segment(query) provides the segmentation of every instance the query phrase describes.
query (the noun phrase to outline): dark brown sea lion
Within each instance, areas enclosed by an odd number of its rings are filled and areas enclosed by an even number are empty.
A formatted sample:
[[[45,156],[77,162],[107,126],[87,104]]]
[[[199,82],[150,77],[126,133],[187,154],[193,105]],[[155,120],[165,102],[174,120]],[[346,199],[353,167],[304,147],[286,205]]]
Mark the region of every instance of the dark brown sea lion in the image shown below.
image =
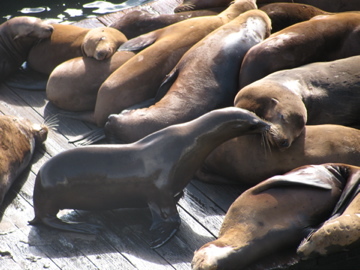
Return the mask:
[[[268,38],[259,44],[250,49],[244,58],[240,73],[239,83],[241,88],[278,70],[297,67],[308,63],[320,61],[330,61],[351,56],[360,54],[360,47],[356,45],[360,42],[359,34],[360,28],[360,13],[354,12],[345,12],[332,15],[323,15],[317,16],[309,20],[293,25],[273,34]]]
[[[224,10],[226,8],[225,6],[222,8],[216,8],[200,10],[184,12],[173,14],[155,14],[151,13],[147,10],[135,10],[126,14],[120,19],[108,25],[117,29],[123,33],[129,39],[136,37],[141,35],[173,24],[187,19],[196,17],[216,15]]]
[[[119,31],[113,28],[102,27],[92,29],[84,28],[73,25],[57,24],[53,24],[54,31],[50,38],[43,40],[31,48],[27,61],[29,66],[36,71],[46,74],[50,74],[56,66],[70,59],[82,56],[93,57],[99,60],[109,57],[115,52],[117,48],[127,40],[125,36]]]
[[[350,126],[360,125],[360,56],[353,56],[348,58],[327,62],[321,62],[309,64],[296,68],[275,72],[242,88],[237,95],[234,101],[235,106],[255,112],[261,118],[272,123],[272,130],[269,134],[271,143],[281,148],[289,147],[302,131],[305,125],[332,124],[336,124]]]
[[[335,252],[346,251],[353,247],[360,245],[360,167],[343,165],[343,168],[348,174],[349,179],[346,187],[333,213],[333,218],[328,220],[318,229],[312,233],[301,243],[297,250],[300,257],[305,258],[328,255]]]
[[[244,269],[252,265],[263,266],[256,269],[275,269],[274,265],[268,265],[264,259],[269,256],[275,257],[283,253],[289,253],[290,249],[294,255],[297,246],[303,237],[307,235],[309,228],[317,226],[329,217],[341,194],[348,178],[352,177],[341,166],[328,164],[324,165],[314,165],[301,167],[283,175],[274,176],[249,189],[240,195],[230,207],[226,215],[220,230],[218,239],[208,243],[195,252],[192,264],[193,270],[224,269]]]
[[[244,55],[251,47],[260,42],[270,34],[271,23],[267,15],[262,11],[255,9],[241,14],[230,22],[215,30],[188,50],[167,77],[159,89],[156,98],[158,102],[148,108],[127,111],[117,115],[110,115],[105,127],[105,131],[108,141],[127,143],[135,141],[155,131],[170,125],[189,121],[211,110],[232,105],[237,89],[238,72]]]
[[[313,6],[309,5],[294,3],[272,3],[274,4],[269,4],[261,7],[260,9],[267,13],[271,20],[272,24],[272,34],[296,23],[308,20],[315,16],[320,15],[329,14],[329,13]]]
[[[24,169],[29,165],[31,159],[36,145],[40,144],[46,140],[48,131],[47,127],[44,125],[35,124],[26,119],[19,118],[14,116],[9,116],[1,115],[0,118],[0,193],[0,205],[1,205],[6,194],[13,183]]]
[[[219,7],[223,7],[228,6],[231,2],[233,0],[184,0],[183,3],[178,6],[174,9],[174,12],[182,12],[186,11],[203,9]]]
[[[141,50],[137,55],[132,58],[110,75],[106,81],[101,86],[98,93],[95,109],[95,111],[87,114],[77,115],[80,119],[95,123],[99,126],[104,126],[110,114],[120,113],[124,109],[154,97],[162,81],[168,73],[172,70],[183,55],[189,48],[214,30],[235,18],[240,14],[248,10],[256,8],[255,0],[237,0],[224,11],[216,16],[206,16],[188,19],[138,37],[130,40],[121,46],[119,50],[130,50],[134,51]]]
[[[50,37],[53,31],[53,26],[37,18],[21,16],[22,17],[15,17],[7,21],[0,25],[0,81],[2,81],[18,69],[26,59],[31,48],[42,39]]]
[[[195,171],[210,152],[219,144],[233,137],[248,134],[262,133],[269,129],[268,124],[246,110],[232,107],[213,111],[193,121],[169,127],[152,134],[132,144],[122,145],[102,145],[81,147],[60,153],[49,160],[40,170],[37,176],[34,191],[34,203],[35,217],[31,224],[42,223],[54,228],[70,231],[85,233],[95,233],[96,229],[92,226],[81,224],[69,224],[55,217],[58,211],[65,208],[91,210],[97,210],[148,206],[152,214],[153,222],[150,229],[153,241],[151,245],[154,249],[165,243],[178,229],[180,220],[176,207],[176,199],[191,179]]]
[[[275,0],[257,0],[257,4],[260,6],[276,2],[284,2],[297,3],[310,5],[321,9],[330,12],[337,12],[352,11],[356,11],[360,10],[360,2],[357,0],[335,0],[337,1],[331,0],[283,0],[279,1]]]
[[[55,68],[50,75],[46,87],[46,93],[48,100],[61,109],[73,111],[81,111],[94,110],[98,91],[102,83],[118,68],[136,54],[129,52],[121,51],[102,61],[98,61],[92,58],[86,57],[77,57],[64,62]]]
[[[205,182],[217,182],[222,183],[230,181],[235,183],[252,186],[263,180],[278,174],[283,174],[291,170],[304,165],[330,163],[343,163],[358,166],[360,166],[360,130],[348,127],[337,125],[309,125],[304,129],[300,135],[289,148],[281,150],[275,147],[265,150],[262,144],[263,140],[260,136],[246,136],[235,138],[224,143],[215,149],[206,159],[201,169],[197,171],[196,178]]]

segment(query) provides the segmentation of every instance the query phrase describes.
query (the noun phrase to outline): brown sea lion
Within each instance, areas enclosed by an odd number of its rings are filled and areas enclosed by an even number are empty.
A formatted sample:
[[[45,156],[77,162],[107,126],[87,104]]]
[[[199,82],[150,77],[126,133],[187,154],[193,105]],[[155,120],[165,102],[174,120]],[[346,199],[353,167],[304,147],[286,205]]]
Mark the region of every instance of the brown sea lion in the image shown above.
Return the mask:
[[[297,23],[308,20],[315,16],[329,14],[329,13],[313,6],[309,5],[294,3],[272,3],[274,4],[269,4],[261,7],[260,9],[264,11],[270,17],[272,24],[272,34],[294,24]]]
[[[257,0],[257,4],[260,6],[276,2],[284,2],[297,3],[310,5],[321,9],[325,11],[332,12],[357,11],[360,10],[360,2],[357,0],[335,0],[337,1],[331,0],[280,0],[282,1],[274,0]]]
[[[244,58],[240,73],[239,83],[241,88],[278,70],[297,67],[308,63],[320,61],[330,61],[351,56],[360,54],[360,47],[356,45],[360,42],[359,36],[360,26],[360,13],[354,12],[345,12],[332,15],[323,15],[317,16],[309,20],[295,24],[273,34],[268,38],[259,44],[250,49]]]
[[[301,167],[285,174],[272,177],[247,190],[238,197],[230,207],[221,226],[218,239],[208,243],[195,252],[192,264],[193,270],[224,269],[245,269],[249,266],[256,265],[260,269],[274,269],[273,261],[270,265],[264,259],[269,256],[276,257],[283,253],[288,254],[290,249],[295,256],[296,247],[307,233],[309,228],[317,226],[329,217],[341,194],[350,175],[340,166],[329,164],[327,165],[314,165]],[[293,258],[288,263],[293,263]],[[286,265],[286,261],[281,262]]]
[[[92,29],[84,28],[73,25],[57,24],[53,24],[54,31],[50,38],[45,39],[33,46],[29,53],[27,60],[29,66],[36,71],[46,74],[50,74],[56,66],[72,58],[83,56],[93,57],[99,60],[109,57],[115,52],[117,48],[127,40],[125,36],[119,31],[113,28],[101,27]]]
[[[328,163],[343,163],[358,166],[360,166],[360,130],[348,127],[337,125],[308,125],[290,147],[285,149],[271,148],[266,150],[266,146],[263,145],[263,138],[259,136],[244,136],[227,141],[215,149],[206,159],[201,169],[197,171],[196,178],[205,182],[217,182],[222,183],[230,181],[235,183],[252,186],[263,180],[278,174],[283,174],[293,169],[304,165]]]
[[[189,121],[211,110],[232,105],[237,89],[238,72],[244,55],[252,46],[260,42],[270,34],[271,23],[268,17],[264,12],[254,9],[241,14],[230,22],[215,30],[188,50],[167,77],[159,89],[156,97],[158,101],[151,107],[128,111],[115,115],[110,115],[105,127],[106,136],[109,142],[118,142],[127,143],[135,141],[155,131],[170,125]]]
[[[178,5],[174,10],[174,12],[180,12],[203,9],[219,7],[224,7],[229,5],[232,1],[233,0],[184,0],[182,4]]]
[[[0,193],[0,205],[1,205],[7,192],[13,183],[24,169],[28,166],[32,157],[36,145],[40,144],[46,140],[48,131],[48,128],[44,125],[35,124],[26,119],[19,118],[14,116],[9,116],[1,115],[0,118]]]
[[[42,39],[50,37],[53,31],[53,26],[37,18],[33,17],[19,16],[21,17],[15,17],[7,21],[0,25],[0,81],[2,81],[18,69],[26,59],[31,48]]]
[[[95,110],[86,114],[77,115],[78,118],[84,120],[95,123],[99,126],[104,126],[110,114],[120,113],[124,109],[154,97],[162,81],[165,77],[174,67],[186,51],[197,42],[216,29],[235,18],[240,14],[248,10],[256,8],[255,0],[237,0],[217,16],[206,16],[188,19],[138,37],[130,40],[121,46],[119,50],[130,50],[134,51],[141,50],[137,55],[132,58],[110,75],[106,81],[101,86],[98,93]]]
[[[289,147],[299,135],[306,124],[310,125],[327,124],[336,124],[350,126],[360,125],[360,56],[353,56],[348,58],[327,62],[321,62],[309,64],[296,68],[278,71],[269,75],[246,86],[239,91],[234,101],[235,106],[255,112],[260,117],[272,123],[272,130],[269,134],[271,143],[281,148]]]
[[[115,21],[108,25],[109,26],[117,29],[123,33],[129,39],[134,38],[141,35],[170,25],[187,19],[196,17],[216,15],[224,10],[227,7],[223,6],[225,7],[184,12],[173,14],[157,14],[151,13],[147,10],[135,10],[126,14],[120,19]]]
[[[94,110],[98,91],[102,83],[118,68],[136,54],[129,52],[122,51],[120,52],[116,52],[109,58],[102,61],[98,61],[92,58],[86,57],[77,57],[64,62],[55,68],[50,75],[46,87],[46,93],[48,100],[61,109],[73,111],[79,111]]]
[[[343,165],[343,170],[347,172],[349,180],[345,189],[333,213],[333,218],[328,220],[319,228],[312,233],[301,243],[297,250],[297,252],[303,259],[312,257],[328,255],[337,252],[349,250],[351,247],[360,246],[360,167]]]
[[[70,224],[60,220],[56,216],[58,210],[68,208],[73,209],[96,210],[136,207],[149,207],[153,220],[150,230],[152,234],[152,247],[156,248],[165,243],[178,229],[180,222],[180,218],[176,208],[176,199],[191,179],[195,171],[210,152],[219,144],[233,137],[248,134],[262,133],[269,129],[269,125],[248,111],[233,107],[216,110],[185,124],[175,125],[154,133],[132,144],[122,145],[101,145],[81,147],[69,150],[56,155],[43,165],[37,176],[34,191],[34,203],[35,217],[31,224],[42,223],[54,228],[70,231],[85,233],[95,233],[97,229],[92,226],[81,224]]]

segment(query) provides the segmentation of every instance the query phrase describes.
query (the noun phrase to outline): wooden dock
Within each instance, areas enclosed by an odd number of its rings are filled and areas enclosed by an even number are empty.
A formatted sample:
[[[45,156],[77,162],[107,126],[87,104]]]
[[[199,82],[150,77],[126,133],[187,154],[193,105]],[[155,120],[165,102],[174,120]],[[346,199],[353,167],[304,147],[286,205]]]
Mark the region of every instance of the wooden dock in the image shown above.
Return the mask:
[[[231,203],[241,192],[239,187],[210,185],[195,181],[189,184],[185,192],[185,196],[179,201],[178,208],[182,221],[180,229],[172,239],[162,247],[153,251],[149,246],[149,234],[148,229],[151,222],[150,212],[146,209],[129,209],[99,212],[93,212],[65,210],[60,213],[63,218],[75,221],[82,221],[101,225],[102,229],[101,234],[93,236],[62,232],[42,226],[32,226],[27,224],[33,217],[33,203],[32,199],[35,177],[42,164],[57,153],[77,146],[67,142],[72,138],[96,127],[79,121],[58,116],[58,111],[53,105],[48,103],[44,91],[31,91],[11,88],[2,83],[0,87],[0,113],[25,117],[36,123],[43,123],[45,119],[53,116],[58,118],[58,128],[50,132],[47,141],[36,150],[31,167],[25,171],[14,185],[0,209],[2,219],[0,225],[0,269],[137,269],[190,269],[190,263],[195,250],[216,237],[226,211]]]

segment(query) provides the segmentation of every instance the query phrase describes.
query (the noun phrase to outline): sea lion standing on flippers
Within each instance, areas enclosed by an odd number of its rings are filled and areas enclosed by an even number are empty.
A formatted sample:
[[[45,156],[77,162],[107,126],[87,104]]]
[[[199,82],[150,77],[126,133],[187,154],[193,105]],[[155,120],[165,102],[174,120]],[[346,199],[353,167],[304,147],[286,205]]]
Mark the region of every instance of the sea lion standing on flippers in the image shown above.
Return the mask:
[[[0,193],[0,205],[1,205],[7,192],[13,183],[21,173],[29,164],[33,154],[36,145],[43,143],[47,139],[48,128],[44,125],[35,124],[26,119],[19,118],[14,116],[7,116],[1,115],[0,118]]]
[[[35,17],[30,17],[22,16],[20,17],[15,17],[7,21],[0,25],[0,81],[2,81],[17,70],[21,66],[28,56],[30,49],[38,42],[42,39],[50,37],[53,31],[53,26]]]
[[[95,108],[94,112],[85,113],[81,115],[77,113],[77,118],[83,120],[95,123],[99,126],[104,126],[110,114],[117,114],[131,106],[155,97],[157,90],[166,76],[175,66],[186,51],[192,46],[211,32],[229,22],[245,11],[256,8],[255,0],[237,0],[229,6],[226,10],[215,16],[206,16],[188,19],[138,37],[130,40],[122,45],[119,50],[141,51],[110,75],[107,80],[103,83],[99,89]]]
[[[238,197],[228,210],[220,230],[218,239],[208,243],[195,252],[192,264],[194,270],[222,269],[233,270],[245,269],[249,266],[259,266],[255,269],[272,269],[292,263],[296,256],[295,250],[303,237],[307,235],[309,229],[320,224],[329,217],[341,194],[348,178],[348,174],[343,174],[339,167],[330,165],[314,165],[301,167],[283,175],[274,176],[247,190]],[[284,260],[283,253],[292,255],[289,261]],[[273,264],[279,258],[281,265]],[[266,261],[266,257],[270,257],[270,261]]]
[[[127,111],[117,115],[110,115],[105,127],[105,131],[108,141],[129,143],[137,140],[155,131],[170,125],[189,121],[211,110],[232,105],[235,96],[238,88],[238,73],[243,57],[250,48],[260,42],[270,34],[271,23],[267,15],[262,11],[254,9],[244,12],[230,22],[212,32],[188,50],[163,82],[158,91],[155,104],[147,108]]]
[[[296,252],[304,259],[320,256],[325,256],[336,252],[347,251],[353,247],[358,247],[360,244],[360,187],[360,167],[339,164],[339,169],[343,170],[343,174],[347,174],[349,179],[341,197],[333,212],[333,218],[328,220],[319,228],[315,230],[301,243]]]
[[[344,12],[332,15],[322,15],[316,16],[309,20],[295,24],[273,34],[268,38],[262,42],[251,48],[245,56],[241,67],[239,81],[240,89],[251,83],[264,77],[269,74],[279,70],[292,68],[313,62],[324,61],[331,61],[360,54],[360,48],[358,45],[360,42],[360,12]]]
[[[178,229],[180,222],[180,218],[176,208],[176,199],[191,179],[196,170],[209,153],[218,145],[227,140],[236,136],[266,132],[269,128],[268,124],[246,110],[231,107],[220,110],[216,110],[185,124],[175,125],[154,133],[132,144],[122,145],[103,145],[80,147],[63,152],[55,156],[42,166],[37,175],[33,196],[35,216],[31,224],[43,223],[51,227],[68,231],[87,233],[97,232],[92,226],[84,224],[69,224],[57,218],[56,215],[60,209],[102,210],[119,208],[144,207],[148,206],[151,212],[153,222],[150,229],[153,241],[151,245],[154,249],[165,243]]]
[[[50,38],[43,40],[31,48],[27,61],[29,66],[36,71],[46,74],[50,74],[56,66],[70,59],[81,56],[92,57],[98,60],[102,60],[111,56],[118,48],[122,44],[128,39],[124,35],[116,29],[108,27],[101,27],[92,29],[84,28],[73,25],[57,24],[53,24],[54,31]]]

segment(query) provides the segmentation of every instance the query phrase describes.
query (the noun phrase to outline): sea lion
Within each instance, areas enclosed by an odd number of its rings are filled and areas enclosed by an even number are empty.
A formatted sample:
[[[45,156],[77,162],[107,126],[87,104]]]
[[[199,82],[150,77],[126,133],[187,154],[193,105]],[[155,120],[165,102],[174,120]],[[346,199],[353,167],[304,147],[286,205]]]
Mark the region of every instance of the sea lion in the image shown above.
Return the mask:
[[[175,200],[189,182],[195,171],[206,157],[216,146],[225,141],[236,136],[267,132],[269,125],[248,111],[233,107],[220,110],[216,110],[185,124],[175,125],[154,133],[132,144],[122,145],[101,145],[80,147],[63,152],[53,157],[41,167],[36,179],[34,191],[34,204],[35,218],[29,223],[34,224],[42,223],[54,228],[70,231],[85,233],[95,233],[97,229],[92,226],[81,224],[69,224],[56,217],[58,210],[68,208],[73,209],[96,210],[112,209],[124,207],[149,207],[153,220],[150,230],[152,234],[152,248],[157,248],[166,242],[178,229],[180,222]]]
[[[127,143],[135,141],[155,131],[170,125],[189,121],[211,110],[232,105],[237,89],[238,72],[244,55],[251,47],[260,42],[270,34],[271,28],[271,22],[267,15],[262,11],[254,9],[244,12],[230,22],[215,30],[188,50],[167,77],[159,89],[156,98],[157,102],[151,107],[123,112],[117,115],[110,115],[105,126],[105,133],[108,141],[112,143],[118,142]]]
[[[18,69],[26,59],[31,48],[42,39],[50,37],[53,31],[53,26],[40,19],[33,17],[22,16],[18,17],[14,17],[0,25],[0,81],[2,81]]]
[[[329,13],[313,6],[309,5],[294,3],[273,3],[261,7],[260,9],[264,11],[270,17],[272,24],[272,34],[296,23],[308,20],[315,16],[320,15],[325,15]]]
[[[305,239],[301,243],[296,252],[304,259],[319,256],[325,256],[336,252],[345,251],[352,247],[359,246],[360,242],[360,192],[360,167],[343,165],[343,168],[348,174],[349,179],[346,188],[333,212],[333,217],[325,222],[322,226],[313,232]]]
[[[48,128],[44,125],[35,124],[26,119],[13,116],[1,115],[0,118],[0,139],[1,137],[0,146],[0,205],[1,205],[7,192],[13,183],[21,173],[29,164],[34,152],[35,146],[44,142],[47,138]]]
[[[228,6],[231,2],[233,0],[214,0],[208,1],[210,0],[184,0],[182,4],[178,5],[174,10],[174,12],[182,12],[194,10],[199,10],[203,9],[219,7],[223,7]]]
[[[190,18],[205,16],[209,16],[216,15],[223,11],[226,7],[225,6],[222,8],[216,8],[184,12],[173,14],[163,14],[151,13],[147,10],[134,10],[126,14],[120,19],[115,21],[108,25],[109,26],[117,29],[123,33],[129,39],[134,38],[141,35],[170,25]],[[98,18],[101,20],[102,16]]]
[[[360,13],[354,12],[345,12],[332,15],[320,15],[306,21],[295,24],[273,34],[268,38],[259,44],[250,49],[245,57],[240,71],[239,82],[241,88],[278,70],[297,67],[308,63],[320,61],[330,61],[351,56],[360,54],[359,42],[360,20]]]
[[[113,28],[107,27],[102,27],[91,29],[80,27],[73,25],[57,24],[53,24],[54,31],[50,38],[44,39],[31,48],[27,60],[28,66],[37,71],[46,74],[50,74],[56,66],[70,59],[82,56],[93,57],[96,59],[101,60],[112,55],[122,43],[128,40],[121,32]]]
[[[335,0],[337,1],[329,0],[281,0],[281,2],[284,2],[297,3],[310,5],[321,9],[325,11],[332,12],[356,11],[360,10],[360,2],[357,0]],[[280,1],[274,0],[257,0],[257,4],[260,6]]]
[[[309,228],[317,226],[329,217],[341,194],[346,183],[348,176],[339,166],[329,164],[327,165],[314,165],[301,167],[285,174],[272,177],[247,190],[238,197],[230,207],[221,226],[218,239],[208,243],[195,252],[192,264],[193,270],[218,269],[244,269],[252,265],[263,266],[256,269],[274,269],[273,263],[269,268],[265,259],[269,256],[276,257],[283,253],[289,253],[290,249],[294,254],[297,246],[303,237],[307,235]]]
[[[199,169],[194,177],[205,182],[224,183],[231,182],[248,186],[252,186],[263,180],[278,174],[283,174],[291,170],[304,165],[330,163],[343,163],[351,165],[360,166],[360,130],[339,125],[308,125],[290,147],[285,149],[280,149],[273,147],[267,150],[263,143],[264,138],[256,135],[239,137],[228,141],[219,146],[207,157],[200,170]]]
[[[237,0],[217,16],[206,16],[188,19],[138,37],[130,40],[122,45],[119,49],[136,51],[141,50],[140,52],[111,74],[100,87],[98,94],[94,112],[75,116],[83,120],[95,123],[99,126],[104,126],[110,114],[120,113],[124,109],[154,97],[162,81],[165,77],[174,67],[186,51],[192,46],[211,32],[221,26],[235,18],[240,14],[248,10],[256,8],[255,0]]]
[[[78,57],[66,61],[57,66],[51,73],[47,82],[46,89],[46,93],[48,100],[61,109],[73,111],[81,111],[94,110],[97,94],[100,86],[108,77],[113,72],[128,60],[136,54],[132,52],[121,51],[102,61],[98,61],[93,58],[85,57]]]
[[[348,58],[327,62],[321,62],[309,64],[296,68],[278,71],[269,75],[246,86],[239,91],[235,98],[234,102],[235,106],[255,112],[260,117],[272,123],[272,130],[269,134],[271,143],[281,148],[288,148],[299,135],[306,124],[310,125],[327,124],[336,124],[350,126],[355,126],[360,124],[360,56],[353,56]]]

